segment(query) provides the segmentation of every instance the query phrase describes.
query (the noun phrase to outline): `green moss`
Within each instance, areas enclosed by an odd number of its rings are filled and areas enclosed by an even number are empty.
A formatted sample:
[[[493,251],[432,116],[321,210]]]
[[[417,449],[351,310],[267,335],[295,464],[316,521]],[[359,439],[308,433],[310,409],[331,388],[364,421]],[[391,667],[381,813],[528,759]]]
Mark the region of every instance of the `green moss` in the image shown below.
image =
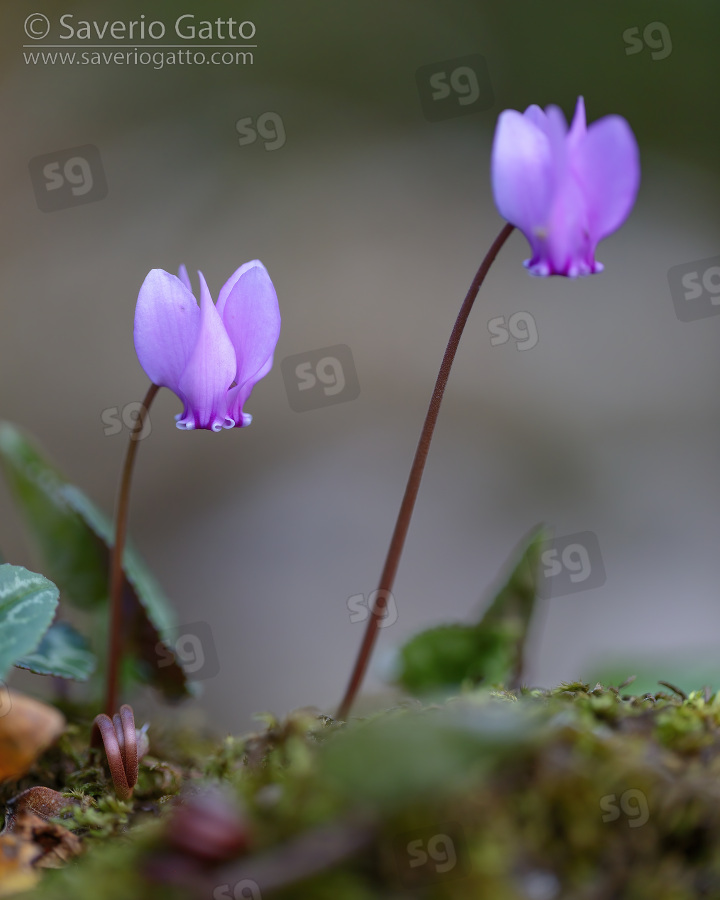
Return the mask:
[[[197,895],[181,887],[149,886],[142,874],[148,861],[167,851],[168,802],[185,780],[215,779],[245,808],[251,847],[235,864],[250,868],[262,857],[285,882],[271,891],[260,884],[261,897],[357,900],[406,897],[519,899],[532,897],[652,900],[684,900],[720,897],[720,702],[717,696],[694,691],[685,699],[669,690],[637,696],[614,689],[573,682],[548,691],[472,690],[438,705],[411,704],[344,725],[302,710],[282,722],[267,716],[256,734],[226,739],[191,761],[179,751],[176,759],[148,760],[131,805],[113,800],[104,771],[71,739],[42,762],[57,783],[64,775],[83,793],[86,809],[74,812],[71,826],[90,836],[86,855],[63,870],[49,873],[27,900],[163,897],[180,899]],[[349,852],[325,859],[320,845],[315,873],[301,880],[294,874],[292,845],[330,824]],[[206,867],[202,876],[222,889],[219,896],[232,896],[232,883]]]

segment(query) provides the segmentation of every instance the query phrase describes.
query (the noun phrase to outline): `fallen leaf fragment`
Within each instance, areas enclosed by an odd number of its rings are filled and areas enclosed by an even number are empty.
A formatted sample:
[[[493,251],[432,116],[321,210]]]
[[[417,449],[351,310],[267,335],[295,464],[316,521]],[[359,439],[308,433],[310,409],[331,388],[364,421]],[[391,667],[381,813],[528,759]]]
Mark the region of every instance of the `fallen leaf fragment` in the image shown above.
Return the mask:
[[[3,833],[0,837],[0,897],[9,896],[17,892],[27,890],[35,886],[39,879],[39,875],[32,867],[32,863],[38,854],[38,847],[33,843],[25,841],[16,835]]]
[[[5,832],[14,832],[16,828],[16,819],[23,814],[30,813],[46,821],[59,815],[70,806],[78,805],[77,801],[72,798],[66,797],[58,791],[42,786],[37,786],[25,790],[15,797],[8,801]]]
[[[33,845],[37,848],[38,852],[32,862],[33,867],[46,868],[61,868],[71,859],[79,855],[83,849],[82,842],[76,835],[60,824],[48,821],[44,818],[26,810],[15,816],[12,833],[29,845]]]
[[[39,756],[63,731],[65,724],[64,718],[58,710],[46,704],[15,691],[9,690],[9,710],[0,717],[0,781],[16,779],[25,774]]]

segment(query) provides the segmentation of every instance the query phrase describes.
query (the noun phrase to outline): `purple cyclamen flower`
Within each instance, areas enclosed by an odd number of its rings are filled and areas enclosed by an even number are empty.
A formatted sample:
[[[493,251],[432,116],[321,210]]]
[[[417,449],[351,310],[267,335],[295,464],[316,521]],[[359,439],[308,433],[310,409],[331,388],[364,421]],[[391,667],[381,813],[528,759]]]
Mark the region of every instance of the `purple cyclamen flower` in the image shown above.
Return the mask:
[[[258,259],[239,266],[222,288],[215,306],[202,273],[198,272],[200,283],[200,305],[196,302],[185,266],[181,266],[177,277],[161,269],[151,269],[140,290],[135,313],[134,342],[140,364],[152,382],[175,392],[184,404],[183,412],[176,416],[177,427],[183,429],[203,428],[214,430],[250,425],[252,417],[242,409],[255,384],[270,371],[280,330],[280,315],[276,292],[266,269]]]
[[[503,217],[522,231],[531,246],[532,258],[524,263],[532,275],[559,275],[574,277],[602,271],[603,265],[594,259],[597,243],[619,228],[627,217],[634,203],[640,180],[639,150],[633,133],[625,119],[616,115],[605,116],[587,127],[583,98],[579,97],[570,130],[561,109],[550,105],[545,111],[533,104],[522,114],[515,110],[505,110],[499,115],[492,151],[491,176],[496,206]]]

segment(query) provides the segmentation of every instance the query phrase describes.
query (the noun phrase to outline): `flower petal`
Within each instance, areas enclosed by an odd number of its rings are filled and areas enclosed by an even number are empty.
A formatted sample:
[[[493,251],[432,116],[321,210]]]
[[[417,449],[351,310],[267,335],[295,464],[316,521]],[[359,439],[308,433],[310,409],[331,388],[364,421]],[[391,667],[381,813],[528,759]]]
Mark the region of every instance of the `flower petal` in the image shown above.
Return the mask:
[[[263,266],[259,260],[252,260],[241,265],[227,280],[221,289],[218,298],[217,305],[217,309],[222,318],[227,299],[232,289],[243,274],[250,269],[258,265]]]
[[[591,271],[586,262],[589,251],[588,242],[587,214],[584,193],[569,172],[557,187],[548,226],[547,255],[551,274],[568,275],[575,277],[581,274],[590,274]]]
[[[201,291],[200,324],[196,343],[180,381],[180,387],[186,399],[187,411],[177,422],[177,427],[182,429],[205,428],[217,431],[224,427],[233,427],[235,423],[226,413],[228,389],[232,383],[236,368],[236,359],[232,344],[213,302],[203,275],[199,272]]]
[[[547,111],[547,133],[551,151],[553,175],[553,198],[545,232],[544,257],[550,267],[550,273],[566,275],[571,271],[575,275],[580,274],[579,259],[586,257],[587,231],[587,215],[585,197],[572,172],[569,156],[569,139],[566,119],[558,106],[548,106]],[[577,111],[573,124],[578,129],[581,124]]]
[[[226,296],[222,312],[222,319],[235,351],[237,362],[235,380],[240,388],[250,379],[257,375],[256,382],[261,377],[258,373],[272,357],[280,332],[281,319],[276,292],[266,269],[258,259],[246,264]]]
[[[492,150],[491,174],[494,198],[501,216],[522,230],[532,245],[532,235],[535,230],[546,226],[552,199],[554,177],[549,138],[543,128],[527,117],[514,110],[506,110],[499,115]]]
[[[583,97],[579,96],[577,102],[574,117],[568,133],[568,145],[571,153],[579,141],[583,139],[587,131],[585,106]]]
[[[273,363],[273,356],[271,355],[262,368],[257,372],[242,385],[237,385],[229,391],[227,396],[228,414],[235,422],[235,427],[243,427],[252,423],[252,417],[250,414],[243,411],[243,406],[248,399],[256,383],[268,374],[272,367]]]
[[[192,293],[193,292],[191,282],[185,265],[181,264],[178,271],[178,276],[187,289]]]
[[[595,260],[595,249],[598,242],[618,228],[628,215],[636,197],[640,175],[638,146],[627,122],[619,116],[609,116],[587,127],[584,99],[579,95],[570,129],[559,106],[548,106],[544,111],[537,106],[529,106],[521,117],[515,110],[505,110],[499,117],[493,146],[492,179],[495,200],[501,214],[524,233],[531,246],[533,256],[524,263],[532,274],[576,276],[602,271],[602,265]]]
[[[593,245],[619,228],[629,214],[635,201],[640,181],[639,151],[633,132],[625,119],[615,114],[598,120],[590,125],[584,138],[573,150],[571,165],[585,196],[588,213],[588,227]]]
[[[177,277],[161,269],[153,269],[146,277],[139,291],[134,324],[134,343],[140,364],[152,382],[180,394],[179,382],[195,345],[200,327],[201,312],[193,295]]]
[[[544,110],[537,104],[532,104],[526,108],[523,115],[526,119],[537,126],[540,130],[545,131],[546,123],[546,115]]]

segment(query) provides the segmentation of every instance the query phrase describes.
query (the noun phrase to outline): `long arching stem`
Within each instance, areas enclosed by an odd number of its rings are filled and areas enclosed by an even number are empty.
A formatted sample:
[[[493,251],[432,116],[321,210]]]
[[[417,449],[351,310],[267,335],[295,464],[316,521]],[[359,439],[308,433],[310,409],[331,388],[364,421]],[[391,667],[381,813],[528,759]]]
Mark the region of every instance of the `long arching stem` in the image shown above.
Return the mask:
[[[454,325],[440,368],[418,444],[377,591],[373,608],[346,692],[337,714],[338,719],[346,719],[364,677],[376,638],[379,624],[387,604],[387,598],[392,589],[409,527],[444,392],[460,340],[475,299],[491,265],[514,228],[512,224],[506,224],[498,235],[481,264],[469,289]]]
[[[116,512],[114,545],[112,550],[109,589],[110,612],[105,711],[111,718],[117,709],[118,675],[122,645],[121,638],[122,616],[122,596],[123,572],[122,561],[126,537],[131,479],[137,448],[150,406],[159,389],[158,385],[152,383],[144,399],[131,435],[123,468]]]

